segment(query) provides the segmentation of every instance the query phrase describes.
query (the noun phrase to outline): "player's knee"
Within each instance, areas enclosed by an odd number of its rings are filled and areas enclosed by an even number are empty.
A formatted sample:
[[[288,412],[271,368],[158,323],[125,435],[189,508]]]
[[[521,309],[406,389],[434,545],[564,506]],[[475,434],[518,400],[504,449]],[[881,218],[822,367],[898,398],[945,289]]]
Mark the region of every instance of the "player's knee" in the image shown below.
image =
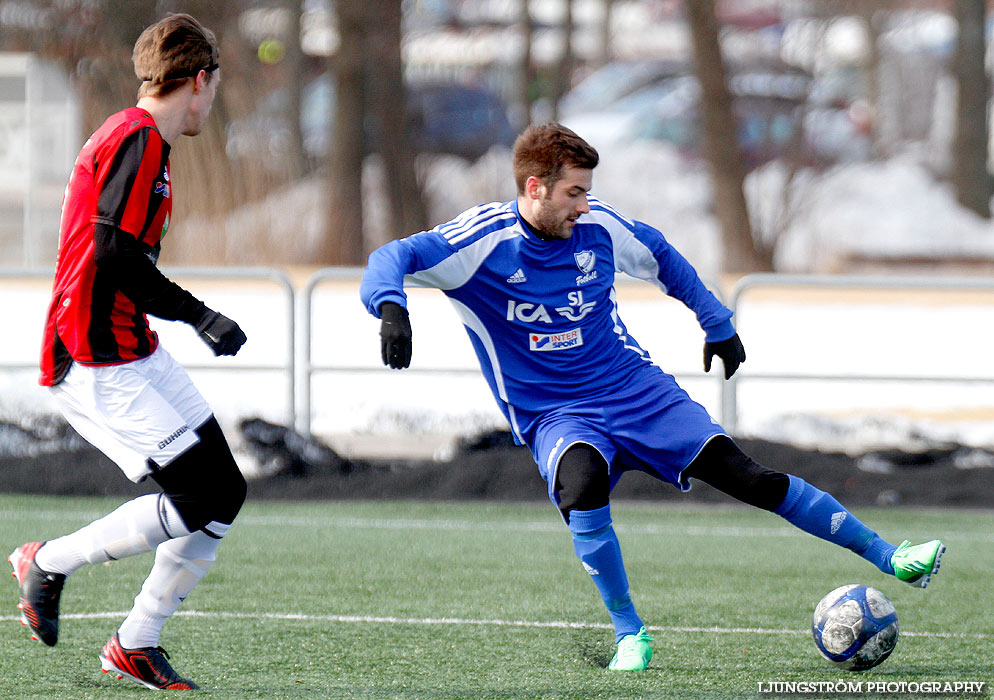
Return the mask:
[[[183,455],[168,467],[160,472],[158,481],[191,532],[203,530],[216,537],[222,537],[237,515],[245,499],[247,488],[244,478],[236,468],[225,468],[221,474],[215,474],[208,480],[186,478],[178,473],[169,474],[171,467],[187,455]],[[198,458],[196,464],[204,464]],[[198,455],[191,455],[191,463],[193,459]]]
[[[569,511],[591,511],[608,505],[610,486],[608,465],[601,454],[590,445],[577,444],[567,450],[561,457],[557,471],[555,485],[559,510],[569,523]]]
[[[789,484],[788,476],[760,464],[747,455],[728,436],[718,436],[710,441],[685,471],[687,477],[700,479],[711,486],[747,504],[772,512],[783,503]]]
[[[238,514],[247,494],[247,484],[235,461],[227,442],[216,419],[212,417],[196,431],[201,439],[201,444],[206,452],[205,458],[211,461],[213,479],[209,483],[209,491],[216,494],[215,506],[216,510],[214,520],[230,525]]]
[[[230,467],[226,471],[223,483],[219,483],[212,510],[213,514],[213,520],[229,526],[237,516],[246,498],[247,492],[247,484],[243,476],[232,458]]]
[[[202,440],[165,467],[153,473],[152,477],[169,497],[190,532],[201,530],[214,537],[223,536],[243,505],[247,492],[247,484],[235,461],[214,417],[196,431]]]
[[[789,477],[785,474],[775,471],[754,463],[761,468],[762,472],[754,476],[750,484],[750,490],[746,498],[740,499],[745,502],[756,507],[772,512],[776,510],[784,501],[789,487]]]

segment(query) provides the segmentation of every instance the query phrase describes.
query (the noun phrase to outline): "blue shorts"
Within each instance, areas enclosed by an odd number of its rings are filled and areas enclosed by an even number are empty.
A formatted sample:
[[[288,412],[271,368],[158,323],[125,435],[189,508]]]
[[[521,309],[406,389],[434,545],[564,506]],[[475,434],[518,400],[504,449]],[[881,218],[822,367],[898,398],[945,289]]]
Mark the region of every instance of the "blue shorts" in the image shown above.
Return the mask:
[[[575,402],[542,414],[532,424],[529,434],[524,436],[548,488],[550,498],[557,503],[555,491],[556,475],[561,458],[567,449],[578,443],[590,444],[602,455],[609,466],[610,485],[612,489],[625,471],[638,470],[674,485],[682,491],[690,490],[690,484],[681,474],[711,438],[726,433],[703,407],[692,400],[673,378],[654,365],[649,365],[610,396]]]

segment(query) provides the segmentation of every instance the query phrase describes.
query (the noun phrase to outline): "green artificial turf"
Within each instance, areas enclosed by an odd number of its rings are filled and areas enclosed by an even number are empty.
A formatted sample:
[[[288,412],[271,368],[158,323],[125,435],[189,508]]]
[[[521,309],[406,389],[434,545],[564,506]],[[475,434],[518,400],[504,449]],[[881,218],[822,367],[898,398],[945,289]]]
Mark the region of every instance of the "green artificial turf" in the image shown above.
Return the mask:
[[[612,512],[627,564],[633,599],[655,639],[653,662],[644,674],[607,672],[615,641],[597,591],[573,554],[568,532],[552,506],[484,503],[367,502],[247,503],[222,545],[216,564],[165,628],[161,640],[178,672],[201,684],[199,696],[217,698],[760,698],[772,683],[863,683],[860,692],[797,694],[806,697],[888,697],[866,689],[869,682],[937,683],[993,680],[994,634],[990,624],[994,513],[988,511],[871,509],[856,514],[890,541],[942,538],[948,547],[941,570],[926,591],[912,589],[848,552],[797,531],[776,516],[747,508],[710,508],[613,504]],[[61,638],[55,649],[33,641],[18,621],[16,582],[9,577],[0,613],[0,697],[58,699],[147,697],[150,691],[99,672],[98,652],[123,618],[153,561],[150,554],[110,564],[84,567],[70,578],[63,593]],[[879,588],[897,607],[902,633],[894,654],[878,668],[859,674],[837,670],[817,654],[810,633],[811,612],[824,593],[849,582]],[[100,499],[0,496],[1,550],[4,556],[24,541],[55,538],[111,511],[120,501]]]

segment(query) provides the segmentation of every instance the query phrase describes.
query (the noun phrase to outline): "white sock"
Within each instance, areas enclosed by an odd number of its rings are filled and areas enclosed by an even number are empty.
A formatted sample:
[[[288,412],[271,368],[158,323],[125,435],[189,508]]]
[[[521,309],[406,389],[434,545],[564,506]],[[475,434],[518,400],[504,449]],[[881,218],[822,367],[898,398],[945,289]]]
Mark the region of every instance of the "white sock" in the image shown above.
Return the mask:
[[[134,603],[134,607],[118,631],[121,646],[129,649],[155,647],[163,624],[175,611],[213,564],[220,541],[199,531],[187,536],[161,543],[156,549],[155,563]]]
[[[47,542],[36,554],[36,562],[43,571],[69,575],[85,564],[101,563],[151,551],[167,539],[189,535],[189,531],[169,498],[161,494],[149,494],[127,502],[111,513],[68,535]]]

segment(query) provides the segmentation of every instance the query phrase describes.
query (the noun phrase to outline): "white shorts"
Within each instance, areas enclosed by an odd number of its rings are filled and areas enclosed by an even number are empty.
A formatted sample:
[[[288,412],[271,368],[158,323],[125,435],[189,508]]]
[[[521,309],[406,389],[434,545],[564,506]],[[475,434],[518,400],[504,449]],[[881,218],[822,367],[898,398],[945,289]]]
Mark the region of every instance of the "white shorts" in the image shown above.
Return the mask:
[[[117,365],[97,366],[74,363],[64,380],[51,389],[66,419],[79,434],[115,462],[130,480],[138,482],[151,473],[153,466],[164,467],[200,441],[196,431],[212,416],[212,410],[193,384],[185,370],[160,345],[149,357]]]

